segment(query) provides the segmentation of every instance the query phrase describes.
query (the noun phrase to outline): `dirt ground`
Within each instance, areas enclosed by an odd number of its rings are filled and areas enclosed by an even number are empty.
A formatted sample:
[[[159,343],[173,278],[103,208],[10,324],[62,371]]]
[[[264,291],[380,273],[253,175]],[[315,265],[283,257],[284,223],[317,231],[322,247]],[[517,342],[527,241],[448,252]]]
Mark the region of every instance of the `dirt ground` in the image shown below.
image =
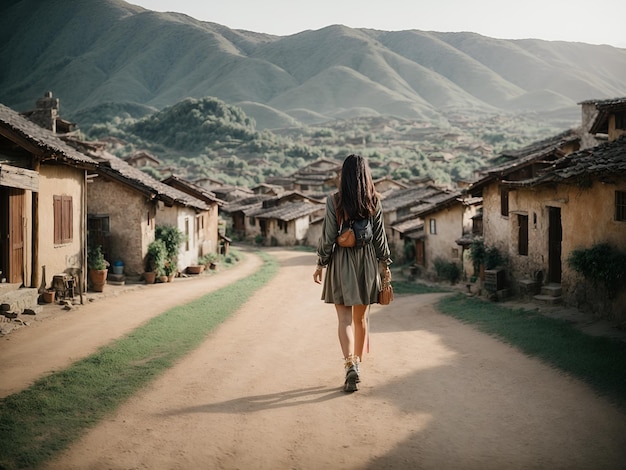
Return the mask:
[[[51,469],[372,469],[384,468],[463,469],[623,469],[626,461],[626,415],[583,384],[494,339],[435,311],[433,305],[441,294],[396,297],[392,305],[371,307],[371,351],[363,363],[361,390],[353,394],[342,393],[343,367],[337,336],[334,308],[319,301],[321,287],[313,282],[314,254],[273,248],[281,266],[278,275],[233,316],[211,333],[203,344],[117,410],[47,466]],[[170,307],[247,276],[261,265],[259,258],[249,253],[238,267],[214,275],[178,280],[170,285],[141,286],[116,296],[109,296],[16,331],[0,340],[1,396],[19,391],[38,377],[64,367]]]

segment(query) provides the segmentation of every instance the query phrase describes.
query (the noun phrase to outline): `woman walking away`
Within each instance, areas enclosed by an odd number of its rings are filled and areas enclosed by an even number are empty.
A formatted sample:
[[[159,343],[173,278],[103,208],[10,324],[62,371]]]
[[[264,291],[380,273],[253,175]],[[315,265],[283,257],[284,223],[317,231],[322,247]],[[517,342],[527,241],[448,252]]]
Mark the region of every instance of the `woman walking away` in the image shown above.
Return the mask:
[[[345,373],[344,391],[353,392],[357,390],[360,379],[360,362],[363,358],[363,353],[368,351],[368,337],[366,311],[368,305],[378,302],[378,294],[381,283],[381,271],[384,278],[389,276],[390,252],[384,226],[382,207],[380,200],[376,193],[369,168],[365,159],[359,155],[349,155],[343,163],[339,192],[327,197],[325,217],[317,251],[318,261],[313,277],[316,283],[321,284],[323,268],[327,268],[322,291],[322,300],[327,303],[333,303],[337,312],[339,340],[344,359]],[[365,237],[365,241],[353,247],[343,247],[335,242],[340,229],[355,221],[355,227],[363,224],[364,219],[369,220],[371,232]]]

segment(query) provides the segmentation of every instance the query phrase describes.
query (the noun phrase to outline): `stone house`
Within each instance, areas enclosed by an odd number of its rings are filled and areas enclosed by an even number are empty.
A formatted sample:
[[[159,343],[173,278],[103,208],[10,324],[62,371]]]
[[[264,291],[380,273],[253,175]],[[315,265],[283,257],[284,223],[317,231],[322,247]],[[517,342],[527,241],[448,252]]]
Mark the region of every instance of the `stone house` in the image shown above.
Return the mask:
[[[626,253],[626,135],[613,141],[573,153],[556,162],[552,168],[542,174],[527,180],[511,182],[508,188],[517,195],[511,203],[511,243],[507,252],[509,259],[511,277],[520,281],[519,290],[526,288],[536,293],[545,284],[556,290],[556,298],[560,292],[565,303],[580,307],[585,306],[599,313],[626,319],[626,290],[623,285],[621,295],[611,303],[582,281],[581,276],[572,269],[567,261],[574,249],[589,249],[598,244],[606,243]]]
[[[450,191],[431,184],[420,184],[403,189],[392,189],[381,195],[381,200],[383,209],[385,228],[393,259],[397,262],[404,262],[405,243],[416,243],[416,252],[422,248],[420,239],[405,240],[404,234],[406,230],[412,231],[424,222],[417,216],[418,212],[429,207],[441,197],[450,193]]]
[[[515,288],[521,292],[528,290],[534,292],[548,285],[565,303],[624,320],[626,315],[626,285],[615,299],[607,298],[606,293],[584,281],[569,265],[568,259],[573,250],[586,249],[605,243],[626,253],[626,98],[619,99],[583,102],[583,128],[594,135],[587,136],[585,141],[589,143],[596,141],[605,142],[564,156],[540,173],[523,180],[507,182],[507,189],[516,196],[511,199],[511,242],[507,253],[510,261],[511,277],[520,281]],[[594,113],[589,107],[597,108]]]
[[[284,188],[285,191],[297,191],[306,194],[314,194],[319,195],[326,194],[337,189],[339,182],[342,164],[341,162],[330,159],[321,158],[299,169],[291,175],[287,176],[283,176],[271,177],[266,180],[267,184]]]
[[[507,253],[511,242],[512,234],[515,230],[511,225],[514,218],[510,216],[510,205],[518,203],[514,200],[517,195],[511,191],[508,182],[531,178],[560,158],[579,149],[580,145],[580,134],[572,129],[550,138],[534,143],[518,150],[502,153],[496,160],[497,164],[483,171],[480,178],[468,187],[467,191],[471,196],[482,197],[483,203],[483,234],[485,245],[496,249],[501,253]]]
[[[155,230],[157,225],[171,225],[176,227],[187,236],[187,242],[183,244],[178,254],[177,267],[178,271],[184,271],[187,266],[197,264],[198,254],[204,240],[195,236],[203,233],[196,230],[196,226],[204,221],[208,225],[210,206],[203,201],[156,180],[142,171],[109,153],[98,142],[83,142],[75,140],[70,143],[92,157],[99,164],[87,175],[88,235],[90,244],[101,245],[106,259],[111,263],[119,260],[123,262],[125,275],[140,276],[145,270],[145,258],[149,244],[155,239]]]
[[[266,246],[288,246],[305,244],[309,238],[308,232],[311,221],[317,219],[324,214],[325,204],[315,199],[306,196],[298,192],[290,192],[279,196],[266,199],[262,201],[260,206],[248,212],[246,220],[246,237],[253,238],[260,234]]]
[[[472,235],[473,219],[482,201],[478,198],[464,198],[460,192],[444,193],[428,207],[415,213],[423,222],[423,254],[421,258],[421,264],[429,274],[435,275],[435,263],[438,259],[444,262],[457,264],[464,279],[473,272],[472,264],[467,255],[467,245],[459,241]]]
[[[134,167],[138,168],[147,167],[158,168],[161,164],[160,160],[153,155],[146,151],[142,150],[135,152],[128,157],[124,159],[128,164]]]
[[[375,189],[379,194],[383,194],[390,190],[399,189],[406,189],[410,186],[400,181],[395,180],[389,176],[384,177],[380,178],[373,181]]]
[[[240,239],[254,239],[253,233],[258,234],[260,231],[255,228],[252,230],[250,229],[256,225],[256,220],[252,223],[249,218],[253,212],[262,207],[263,201],[270,199],[275,196],[267,194],[252,194],[226,203],[221,211],[231,220],[226,223],[230,225],[233,235]]]
[[[254,193],[251,189],[232,185],[224,183],[218,180],[206,177],[195,179],[193,183],[197,186],[209,191],[215,195],[219,199],[226,202],[231,202],[253,195]]]
[[[220,249],[220,223],[218,211],[220,207],[225,206],[225,202],[217,198],[215,194],[197,185],[178,176],[172,175],[162,182],[197,199],[205,202],[208,208],[207,212],[201,211],[195,216],[195,220],[193,234],[193,245],[197,247],[197,256],[202,257],[211,253],[220,253],[226,250]],[[221,231],[223,236],[223,228]]]
[[[515,294],[536,295],[541,289],[538,299],[553,302],[563,301],[567,304],[601,310],[603,314],[621,318],[626,318],[626,300],[624,291],[617,299],[608,301],[591,288],[569,265],[568,260],[573,250],[590,248],[604,242],[622,251],[626,251],[626,135],[626,99],[583,101],[583,120],[580,132],[568,131],[550,140],[539,142],[519,152],[515,160],[488,170],[483,178],[469,187],[469,193],[483,196],[483,224],[485,244],[497,247],[505,257],[505,275],[502,279],[503,286]]]
[[[47,117],[47,121],[37,121],[50,127],[44,128],[9,108],[0,104],[0,270],[7,283],[35,288],[44,286],[42,273],[44,265],[46,270],[45,287],[49,287],[53,276],[62,274],[76,276],[85,286],[86,272],[86,174],[96,166],[95,161],[66,144],[52,130],[56,124],[58,101],[52,98],[51,94],[44,99],[39,108],[40,117]]]

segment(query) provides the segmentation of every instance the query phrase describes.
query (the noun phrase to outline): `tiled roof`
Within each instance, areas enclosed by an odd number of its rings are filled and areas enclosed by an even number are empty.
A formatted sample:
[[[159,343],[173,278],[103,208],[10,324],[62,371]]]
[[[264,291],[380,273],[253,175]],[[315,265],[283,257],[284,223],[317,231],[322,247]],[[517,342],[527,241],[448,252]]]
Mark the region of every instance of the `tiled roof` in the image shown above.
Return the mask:
[[[443,208],[447,207],[456,203],[462,204],[464,202],[460,199],[461,197],[461,192],[457,191],[452,193],[444,193],[435,196],[428,200],[429,206],[422,209],[415,213],[420,217],[440,210]]]
[[[392,211],[408,207],[414,206],[425,200],[441,193],[442,193],[442,189],[437,187],[428,185],[429,186],[421,186],[404,189],[398,189],[389,191],[384,194],[382,198],[382,206],[385,211]]]
[[[0,127],[1,127],[20,136],[38,148],[41,152],[42,160],[56,160],[68,164],[84,164],[88,166],[95,165],[95,161],[86,155],[79,152],[61,140],[58,136],[48,129],[43,128],[29,120],[10,108],[0,104]]]
[[[483,173],[492,174],[501,174],[513,171],[527,163],[534,161],[561,149],[568,144],[581,139],[575,130],[570,129],[550,138],[545,139],[516,150],[501,153],[501,158],[508,160],[506,162],[487,168]]]
[[[123,160],[107,152],[101,152],[94,156],[98,161],[99,165],[96,171],[104,174],[116,180],[129,185],[140,191],[144,192],[151,195],[169,205],[178,204],[183,206],[192,207],[199,210],[208,210],[209,206],[203,201],[159,181],[140,170],[130,165]]]
[[[596,108],[600,109],[611,108],[617,106],[621,107],[622,106],[626,107],[626,97],[619,97],[621,98],[603,99],[602,100],[596,99],[592,99],[583,101],[577,104],[581,105],[586,104],[592,104],[596,106]]]
[[[552,166],[543,170],[541,175],[532,179],[510,183],[509,186],[533,186],[550,182],[568,182],[577,181],[583,184],[588,177],[596,177],[600,179],[618,174],[622,176],[626,175],[626,135],[613,141],[572,153],[555,162]]]
[[[190,195],[206,202],[211,202],[216,203],[221,206],[226,202],[216,197],[215,193],[214,193],[183,178],[175,175],[172,175],[162,181],[166,185],[174,187],[177,189],[184,188],[180,190]]]
[[[400,233],[404,233],[409,232],[423,228],[423,221],[418,218],[410,218],[402,222],[393,224],[392,223],[391,229],[396,231]]]
[[[256,194],[251,196],[238,199],[228,203],[224,206],[223,211],[230,214],[241,211],[245,214],[257,208],[263,207],[262,206],[263,201],[273,198],[274,196],[266,194]]]
[[[484,176],[471,184],[467,191],[471,193],[499,179],[504,179],[508,175],[536,164],[546,165],[561,158],[564,155],[561,149],[567,145],[581,139],[575,130],[570,129],[550,138],[539,141],[515,151],[511,151],[501,154],[507,161],[498,165],[492,166],[483,171]]]
[[[290,202],[267,209],[261,208],[249,214],[248,215],[263,219],[275,219],[285,221],[289,221],[312,214],[325,208],[325,205],[303,201],[296,202]]]

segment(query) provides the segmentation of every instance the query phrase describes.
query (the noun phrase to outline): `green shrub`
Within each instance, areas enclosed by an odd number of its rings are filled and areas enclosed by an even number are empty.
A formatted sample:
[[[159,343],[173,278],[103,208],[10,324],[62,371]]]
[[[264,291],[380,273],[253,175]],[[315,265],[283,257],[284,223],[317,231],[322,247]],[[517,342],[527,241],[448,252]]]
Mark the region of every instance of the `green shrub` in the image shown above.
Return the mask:
[[[181,246],[186,240],[186,236],[179,228],[169,225],[161,225],[156,227],[155,232],[155,238],[164,242],[166,249],[166,254],[168,259],[174,259],[177,255]]]
[[[149,244],[146,259],[146,272],[156,272],[159,276],[165,274],[165,267],[167,259],[167,249],[163,240],[157,239]]]
[[[434,260],[434,266],[438,277],[450,281],[451,284],[457,283],[461,276],[461,270],[458,264],[446,260],[439,257]]]
[[[478,272],[481,264],[485,266],[485,269],[493,269],[498,266],[503,264],[504,259],[497,248],[486,246],[482,237],[473,238],[470,248],[469,255],[472,261],[475,272]]]
[[[603,285],[606,289],[610,299],[614,299],[626,279],[626,254],[612,247],[606,243],[601,243],[589,249],[578,249],[571,252],[568,258],[568,264],[576,271],[592,283],[596,287]]]
[[[163,263],[163,268],[160,270],[159,275],[164,274],[168,276],[175,273],[177,269],[177,263],[178,253],[181,246],[187,239],[186,235],[179,229],[177,227],[169,225],[161,225],[156,227],[155,232],[155,239],[162,241],[165,248],[165,259]]]
[[[102,270],[106,269],[106,262],[103,254],[101,250],[101,245],[89,247],[88,256],[88,268],[95,270]]]

